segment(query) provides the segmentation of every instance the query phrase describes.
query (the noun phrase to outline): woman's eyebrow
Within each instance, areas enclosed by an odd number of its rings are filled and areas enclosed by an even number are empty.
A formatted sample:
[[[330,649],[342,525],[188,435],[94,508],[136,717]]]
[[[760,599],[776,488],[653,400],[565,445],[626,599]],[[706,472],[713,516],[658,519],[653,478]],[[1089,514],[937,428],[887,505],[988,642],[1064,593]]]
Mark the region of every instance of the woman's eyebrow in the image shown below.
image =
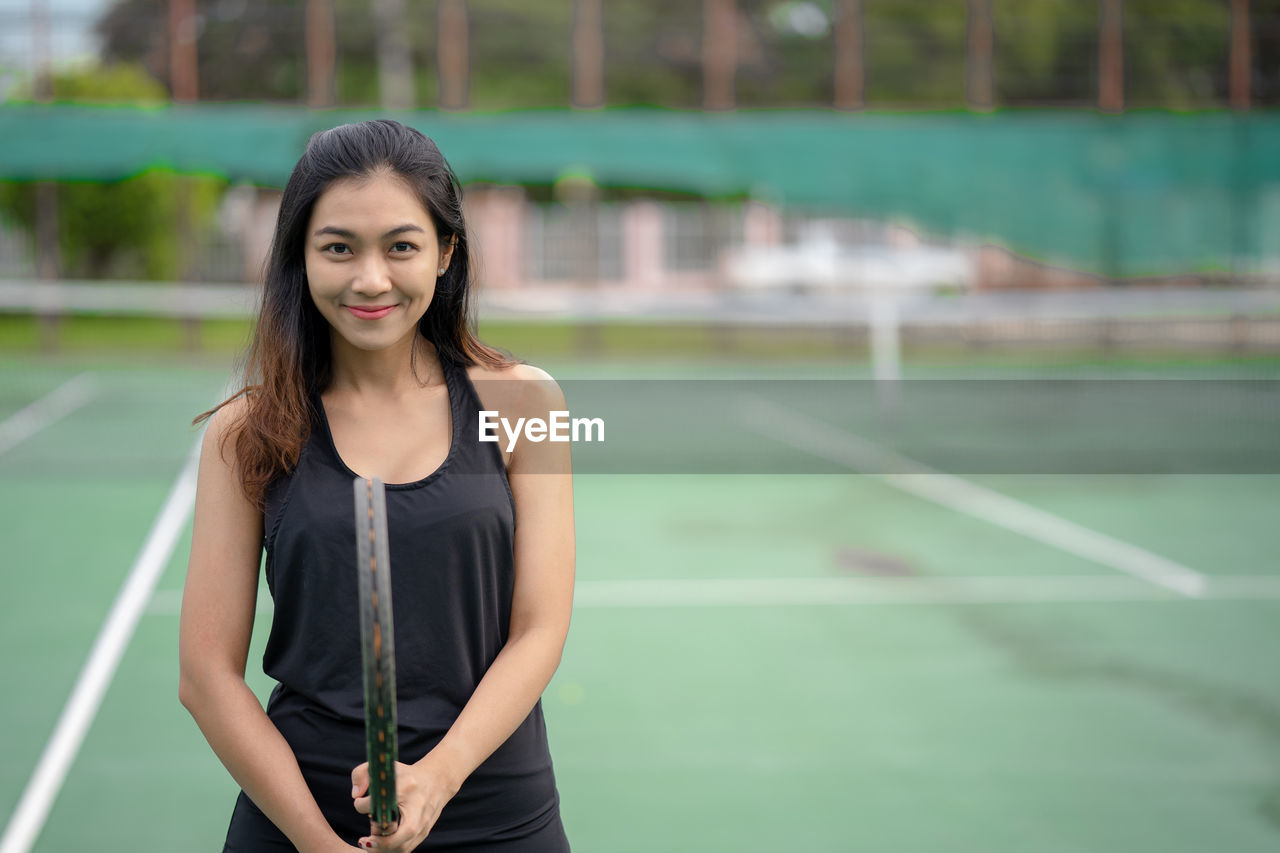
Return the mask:
[[[319,236],[327,234],[331,234],[353,240],[358,237],[354,232],[334,226],[324,226],[315,231],[313,236]],[[416,225],[410,224],[406,224],[395,227],[383,234],[380,239],[385,239],[406,232],[414,232],[425,233],[424,229]]]

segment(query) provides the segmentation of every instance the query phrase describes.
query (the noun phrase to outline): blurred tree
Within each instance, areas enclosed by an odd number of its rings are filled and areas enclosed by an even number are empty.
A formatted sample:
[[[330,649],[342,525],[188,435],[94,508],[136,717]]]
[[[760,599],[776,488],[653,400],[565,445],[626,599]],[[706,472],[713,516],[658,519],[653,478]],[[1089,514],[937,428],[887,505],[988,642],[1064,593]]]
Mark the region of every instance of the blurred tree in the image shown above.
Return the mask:
[[[65,277],[96,278],[117,275],[169,281],[179,276],[181,259],[172,224],[178,216],[177,176],[164,170],[149,170],[126,180],[110,182],[63,182],[57,185],[57,202],[60,268]],[[137,65],[116,64],[55,73],[52,80],[54,100],[101,104],[164,104],[169,98],[163,86]],[[30,231],[36,226],[35,189],[33,182],[0,181],[0,215]],[[227,184],[219,178],[203,177],[181,177],[191,183],[188,200],[192,223],[208,223]],[[18,88],[11,101],[30,100],[31,90]]]
[[[1055,104],[1094,104],[1098,94],[1098,69],[1099,3],[1076,0],[1020,0],[1016,3],[994,0],[992,6],[995,33],[994,76],[997,103],[1012,105]]]
[[[512,109],[532,107],[565,107],[571,103],[572,28],[572,0],[532,3],[527,0],[467,0],[470,40],[470,103],[476,109]],[[607,19],[613,4],[605,0],[603,12]]]
[[[967,0],[865,0],[866,54],[866,87],[868,103],[896,106],[914,104],[957,107],[967,104],[965,62],[967,42]]]
[[[305,0],[200,0],[197,18],[200,98],[207,101],[304,102],[306,85]],[[472,106],[487,109],[566,105],[568,101],[571,3],[530,4],[521,0],[469,0]],[[369,0],[334,0],[337,41],[337,100],[340,107],[379,104],[376,17]],[[154,77],[168,84],[169,74],[165,0],[116,0],[96,25],[106,59],[142,62]],[[434,106],[438,101],[436,3],[414,3],[404,17],[415,76],[417,106]]]
[[[1181,108],[1224,103],[1228,97],[1230,3],[1210,0],[1125,0],[1126,99],[1135,106],[1157,106]]]
[[[1253,43],[1252,93],[1254,104],[1280,105],[1280,0],[1251,0]]]
[[[702,102],[701,33],[702,3],[695,0],[610,0],[603,7],[603,25],[605,32],[605,102],[611,105],[655,105],[680,108],[698,108]]]
[[[573,0],[537,3],[520,0],[468,0],[471,108],[480,110],[569,105]],[[991,0],[995,32],[994,78],[997,104],[1093,104],[1097,96],[1098,1],[1094,0]],[[962,107],[965,103],[967,0],[864,0],[866,88],[868,106]],[[250,100],[299,103],[305,99],[305,0],[198,0],[199,75],[202,100]],[[1222,0],[1125,0],[1125,62],[1128,93],[1135,104],[1175,106],[1222,102],[1226,96],[1228,4]],[[649,104],[694,109],[701,103],[702,3],[691,0],[605,0],[602,5],[605,46],[605,100],[608,105]],[[832,102],[834,0],[738,0],[736,101],[740,107],[825,106]],[[376,17],[369,0],[334,0],[338,44],[337,101],[345,106],[378,104]],[[142,62],[161,82],[169,79],[165,0],[117,0],[98,24],[106,58]],[[405,16],[419,107],[437,104],[436,3],[414,2]],[[1255,74],[1259,96],[1280,96],[1280,52],[1265,49],[1280,40],[1280,0],[1252,0],[1255,24]]]
[[[825,107],[833,104],[835,55],[833,40],[834,3],[830,2],[776,2],[772,0],[739,0],[738,7],[743,19],[738,46],[739,67],[737,83],[738,103],[743,106],[775,106],[781,104],[810,107]]]
[[[1222,105],[1228,98],[1229,8],[1223,0],[1124,0],[1124,51],[1125,101],[1132,106],[1184,107]],[[1089,103],[1097,99],[1098,5],[1074,0],[1021,0],[1017,3],[995,2],[997,83],[1001,101],[1012,104],[1027,104],[1064,102]],[[1264,20],[1280,7],[1276,0],[1253,0],[1255,22]]]
[[[198,3],[196,14],[199,93],[201,100],[234,100],[301,101],[305,96],[306,73],[305,69],[304,0],[214,0]],[[117,0],[100,19],[95,29],[102,40],[103,60],[137,62],[166,87],[170,85],[170,64],[167,0]],[[340,39],[358,49],[362,35],[368,36],[362,47],[372,51],[371,33],[367,27],[365,33],[340,31]]]

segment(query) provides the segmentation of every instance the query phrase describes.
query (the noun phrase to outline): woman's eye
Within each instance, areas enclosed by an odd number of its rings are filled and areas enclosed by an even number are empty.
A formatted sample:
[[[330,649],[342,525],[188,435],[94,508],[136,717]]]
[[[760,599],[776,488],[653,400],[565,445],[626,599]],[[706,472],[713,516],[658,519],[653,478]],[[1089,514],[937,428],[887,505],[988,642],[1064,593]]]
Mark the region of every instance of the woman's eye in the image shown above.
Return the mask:
[[[350,248],[347,244],[337,243],[325,245],[320,252],[336,255],[345,256],[352,254]],[[400,241],[392,245],[392,251],[399,253],[403,253],[416,251],[417,247],[412,243],[404,241]]]

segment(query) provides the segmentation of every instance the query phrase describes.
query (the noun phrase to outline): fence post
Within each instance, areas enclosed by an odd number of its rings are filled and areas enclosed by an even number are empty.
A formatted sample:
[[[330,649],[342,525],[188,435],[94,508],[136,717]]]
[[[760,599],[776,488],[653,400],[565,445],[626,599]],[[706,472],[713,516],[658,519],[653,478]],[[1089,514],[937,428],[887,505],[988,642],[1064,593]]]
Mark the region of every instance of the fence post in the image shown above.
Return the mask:
[[[966,85],[968,105],[971,110],[990,111],[995,103],[993,60],[994,38],[991,0],[968,0],[968,40]]]
[[[834,105],[837,109],[855,111],[865,108],[864,27],[863,0],[835,0],[834,39],[835,64],[834,73]]]
[[[663,219],[660,206],[652,201],[639,201],[627,205],[622,214],[622,237],[624,266],[623,275],[626,288],[653,288],[662,286],[664,274]]]

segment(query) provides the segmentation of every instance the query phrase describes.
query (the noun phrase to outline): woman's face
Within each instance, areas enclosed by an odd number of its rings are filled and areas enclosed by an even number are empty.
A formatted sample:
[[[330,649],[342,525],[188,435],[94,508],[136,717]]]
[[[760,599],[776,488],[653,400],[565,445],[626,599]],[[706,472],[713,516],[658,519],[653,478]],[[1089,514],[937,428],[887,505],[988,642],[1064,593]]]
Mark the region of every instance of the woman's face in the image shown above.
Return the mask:
[[[448,267],[454,245],[439,246],[433,221],[409,186],[393,174],[379,173],[371,177],[339,179],[328,186],[315,203],[306,233],[305,266],[311,298],[335,335],[361,351],[381,350],[412,338],[416,326],[433,298],[437,276]]]

